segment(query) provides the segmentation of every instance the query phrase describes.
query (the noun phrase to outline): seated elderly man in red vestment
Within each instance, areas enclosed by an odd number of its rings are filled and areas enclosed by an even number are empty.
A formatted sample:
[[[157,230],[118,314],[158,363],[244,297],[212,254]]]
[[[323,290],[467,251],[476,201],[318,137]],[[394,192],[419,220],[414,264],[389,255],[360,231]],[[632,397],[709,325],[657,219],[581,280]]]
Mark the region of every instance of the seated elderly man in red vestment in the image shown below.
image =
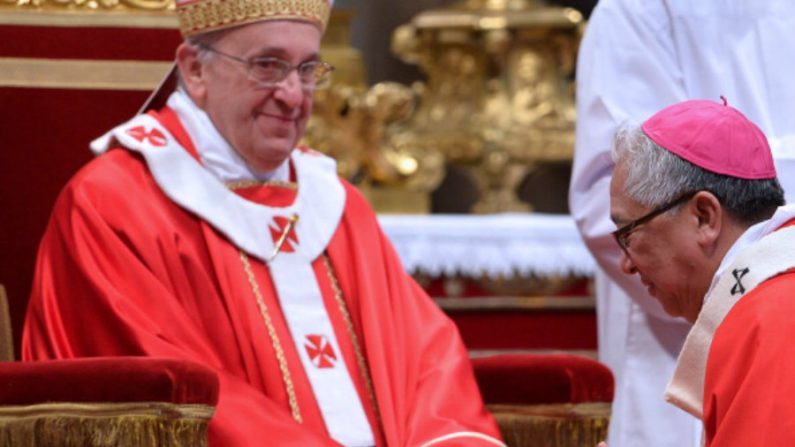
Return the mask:
[[[60,194],[40,249],[23,342],[25,360],[124,355],[156,356],[191,360],[211,367],[220,377],[220,400],[209,430],[210,446],[290,445],[303,446],[502,446],[494,419],[485,411],[465,349],[455,327],[404,270],[364,198],[348,183],[337,177],[334,161],[298,144],[309,118],[313,91],[328,79],[332,67],[319,58],[320,41],[332,7],[327,0],[189,0],[176,3],[184,40],[175,54],[181,83],[162,109],[134,117],[91,144],[100,155],[77,174]]]
[[[666,400],[703,420],[708,447],[751,445],[779,446],[795,444],[795,420],[791,396],[795,395],[795,281],[795,207],[784,204],[769,145],[761,130],[737,110],[723,103],[700,100],[675,104],[657,113],[639,127],[626,127],[617,134],[613,153],[616,169],[611,185],[611,216],[619,229],[613,235],[624,252],[619,263],[626,274],[636,274],[669,314],[683,317],[693,323],[666,393]]]

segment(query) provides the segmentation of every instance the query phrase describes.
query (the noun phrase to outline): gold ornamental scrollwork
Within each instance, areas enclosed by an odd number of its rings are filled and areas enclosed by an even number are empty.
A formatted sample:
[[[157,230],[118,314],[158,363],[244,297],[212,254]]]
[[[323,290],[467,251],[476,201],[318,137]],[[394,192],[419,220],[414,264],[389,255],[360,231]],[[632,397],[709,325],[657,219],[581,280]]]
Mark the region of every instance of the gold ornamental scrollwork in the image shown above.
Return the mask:
[[[348,23],[350,15],[336,17],[332,15],[321,52],[326,59],[337,67],[332,87],[315,92],[313,112],[302,142],[335,158],[339,174],[358,186],[379,212],[424,213],[430,209],[430,193],[440,184],[445,172],[445,160],[441,153],[416,144],[409,121],[417,113],[417,104],[424,93],[422,87],[408,86],[393,82],[384,82],[368,86],[365,80],[363,64],[359,54],[348,46]]]
[[[405,126],[406,120],[413,114],[419,93],[411,88],[395,82],[382,82],[368,88],[341,83],[316,93],[315,105],[304,140],[308,145],[329,155],[336,159],[340,175],[356,183],[371,200],[379,212],[428,212],[428,195],[443,180],[445,160],[440,152],[416,145],[411,133]]]

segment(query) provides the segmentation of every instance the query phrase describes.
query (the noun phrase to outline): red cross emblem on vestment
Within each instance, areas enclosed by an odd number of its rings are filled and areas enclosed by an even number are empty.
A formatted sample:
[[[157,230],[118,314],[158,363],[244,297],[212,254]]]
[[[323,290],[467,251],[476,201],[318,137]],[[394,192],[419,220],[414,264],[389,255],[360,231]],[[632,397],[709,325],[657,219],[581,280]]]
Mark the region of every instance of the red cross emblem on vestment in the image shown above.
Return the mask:
[[[337,360],[334,350],[326,337],[322,335],[311,334],[306,336],[306,340],[305,347],[312,363],[314,365],[318,368],[333,368]]]
[[[280,252],[291,253],[295,251],[294,245],[298,246],[298,238],[295,231],[290,231],[292,226],[288,226],[290,219],[283,216],[275,216],[272,223],[268,226],[270,231],[274,245],[278,247],[281,242]],[[289,231],[289,233],[285,235],[285,231]]]
[[[160,147],[167,145],[167,140],[164,134],[158,128],[153,128],[148,132],[144,126],[137,126],[127,130],[126,133],[140,142],[148,142],[151,146]]]

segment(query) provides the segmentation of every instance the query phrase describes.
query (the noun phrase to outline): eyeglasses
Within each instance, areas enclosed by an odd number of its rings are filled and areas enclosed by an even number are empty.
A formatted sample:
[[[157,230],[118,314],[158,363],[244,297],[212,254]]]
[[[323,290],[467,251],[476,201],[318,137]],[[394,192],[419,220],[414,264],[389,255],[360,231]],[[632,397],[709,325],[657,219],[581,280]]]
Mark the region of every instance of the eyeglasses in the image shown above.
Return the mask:
[[[612,234],[617,243],[624,252],[628,254],[629,244],[629,236],[642,225],[647,223],[656,217],[687,201],[695,195],[699,191],[692,191],[685,194],[672,201],[665,204],[655,209],[643,216],[616,230]]]
[[[294,66],[288,62],[278,58],[270,57],[257,57],[246,59],[222,52],[206,44],[199,44],[199,47],[243,64],[246,66],[249,76],[264,86],[271,87],[286,79],[292,70],[296,70],[301,83],[304,90],[310,91],[327,87],[330,83],[331,74],[334,70],[334,66],[324,61],[312,60],[306,61]]]

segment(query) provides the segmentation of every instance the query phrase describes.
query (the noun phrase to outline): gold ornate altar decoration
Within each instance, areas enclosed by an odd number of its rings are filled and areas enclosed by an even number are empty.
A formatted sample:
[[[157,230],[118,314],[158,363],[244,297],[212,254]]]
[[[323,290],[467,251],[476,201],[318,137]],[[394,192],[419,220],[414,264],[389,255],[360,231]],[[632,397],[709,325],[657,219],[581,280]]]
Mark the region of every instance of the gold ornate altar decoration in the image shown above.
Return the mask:
[[[406,62],[418,65],[428,78],[422,90],[421,104],[407,125],[406,145],[442,153],[449,164],[462,167],[474,177],[479,185],[480,198],[472,210],[479,213],[529,210],[529,206],[518,199],[516,189],[531,169],[548,162],[570,162],[573,154],[575,110],[573,76],[577,49],[584,26],[582,15],[577,10],[543,5],[532,0],[464,0],[447,9],[424,11],[393,34],[393,50]]]
[[[574,142],[574,63],[584,24],[581,14],[577,10],[542,5],[532,0],[464,0],[446,9],[424,11],[393,33],[393,51],[407,63],[416,64],[428,78],[409,87],[389,82],[367,87],[363,79],[346,77],[337,80],[331,89],[317,93],[314,117],[309,126],[305,141],[337,158],[341,174],[357,183],[380,212],[428,212],[430,194],[443,180],[446,165],[461,167],[476,181],[480,197],[471,211],[482,213],[531,210],[529,205],[517,198],[517,188],[530,172],[546,163],[571,162]],[[325,40],[343,49],[349,40],[340,31]]]
[[[337,160],[339,174],[355,183],[379,212],[428,212],[430,207],[429,193],[439,185],[444,175],[444,158],[438,150],[415,145],[411,128],[406,125],[414,114],[419,95],[414,89],[394,82],[384,82],[368,87],[360,53],[349,46],[349,13],[335,10],[324,38],[322,50],[323,57],[336,67],[333,83],[328,89],[316,91],[313,113],[308,125],[304,141],[307,145],[330,155]]]

